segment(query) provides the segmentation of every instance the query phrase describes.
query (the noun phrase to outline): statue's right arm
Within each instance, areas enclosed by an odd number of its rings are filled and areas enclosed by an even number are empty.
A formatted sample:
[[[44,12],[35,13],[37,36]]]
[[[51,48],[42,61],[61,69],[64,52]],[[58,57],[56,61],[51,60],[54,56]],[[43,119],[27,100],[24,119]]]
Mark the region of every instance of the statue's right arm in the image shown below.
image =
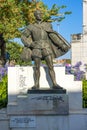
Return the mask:
[[[32,42],[31,32],[27,29],[24,29],[26,30],[22,33],[21,38],[22,43],[23,41],[24,46],[29,47],[30,47],[30,46]]]

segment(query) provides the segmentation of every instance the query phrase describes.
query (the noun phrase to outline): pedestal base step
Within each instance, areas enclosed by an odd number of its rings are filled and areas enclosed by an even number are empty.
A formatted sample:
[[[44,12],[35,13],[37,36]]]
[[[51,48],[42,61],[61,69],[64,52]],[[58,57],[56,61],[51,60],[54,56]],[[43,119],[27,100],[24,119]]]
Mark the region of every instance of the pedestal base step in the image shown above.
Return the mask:
[[[48,88],[50,89],[46,88],[48,89],[44,88],[40,88],[42,89],[28,89],[27,93],[30,94],[37,94],[35,93],[40,94],[65,94],[66,93],[66,89],[52,89]]]

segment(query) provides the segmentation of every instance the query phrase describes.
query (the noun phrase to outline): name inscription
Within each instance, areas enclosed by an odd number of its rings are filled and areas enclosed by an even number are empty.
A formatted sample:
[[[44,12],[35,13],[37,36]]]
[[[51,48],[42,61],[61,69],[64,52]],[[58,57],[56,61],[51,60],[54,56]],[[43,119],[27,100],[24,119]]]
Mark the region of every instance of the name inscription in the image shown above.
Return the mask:
[[[35,116],[12,116],[10,119],[10,128],[11,128],[15,127],[13,128],[20,127],[20,128],[23,127],[21,128],[32,127],[36,127],[36,120]]]
[[[62,96],[59,96],[55,95],[53,96],[40,96],[32,98],[30,99],[33,100],[42,100],[53,101],[51,100],[55,101],[64,102],[64,100]]]

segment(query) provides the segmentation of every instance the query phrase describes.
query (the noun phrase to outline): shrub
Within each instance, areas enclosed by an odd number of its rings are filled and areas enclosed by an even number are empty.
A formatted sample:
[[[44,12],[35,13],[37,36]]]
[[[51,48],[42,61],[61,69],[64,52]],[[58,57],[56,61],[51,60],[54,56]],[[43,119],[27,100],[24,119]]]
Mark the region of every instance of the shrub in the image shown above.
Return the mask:
[[[82,87],[83,95],[83,108],[87,108],[87,80],[83,80],[82,83],[83,89]]]
[[[1,78],[3,79],[0,81],[0,109],[7,106],[7,75],[5,75]]]
[[[8,81],[7,76],[7,66],[3,67],[4,66],[0,66],[0,109],[7,106],[7,79]]]
[[[66,64],[65,69],[66,67],[66,74],[73,74],[74,75],[74,79],[77,81],[80,81],[84,79],[85,77],[85,72],[81,70],[80,71],[80,67],[82,64],[80,61],[78,62],[73,66],[69,65]]]

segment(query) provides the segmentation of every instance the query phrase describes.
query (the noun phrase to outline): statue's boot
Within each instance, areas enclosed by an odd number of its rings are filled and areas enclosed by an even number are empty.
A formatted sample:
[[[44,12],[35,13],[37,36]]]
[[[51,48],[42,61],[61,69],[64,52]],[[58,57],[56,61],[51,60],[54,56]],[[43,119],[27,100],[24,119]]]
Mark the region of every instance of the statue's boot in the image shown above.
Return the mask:
[[[64,89],[59,85],[57,84],[52,87],[54,89]]]
[[[32,89],[39,89],[39,86],[33,86]]]

